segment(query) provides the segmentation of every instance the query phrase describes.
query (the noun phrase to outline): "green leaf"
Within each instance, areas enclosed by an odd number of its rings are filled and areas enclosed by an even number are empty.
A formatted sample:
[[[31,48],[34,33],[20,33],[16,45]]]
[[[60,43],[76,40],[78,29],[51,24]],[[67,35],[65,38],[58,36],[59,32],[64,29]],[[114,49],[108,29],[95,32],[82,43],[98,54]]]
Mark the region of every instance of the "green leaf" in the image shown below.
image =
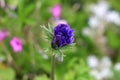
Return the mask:
[[[23,14],[24,12],[24,17],[26,17],[33,11],[35,6],[33,5],[35,4],[31,4],[29,5],[25,8]]]
[[[26,19],[25,22],[26,24],[31,25],[35,25],[36,24],[35,20],[31,19]]]
[[[114,31],[108,31],[107,35],[108,39],[108,42],[110,46],[114,48],[118,48],[120,46],[119,41],[119,37],[117,35]]]
[[[48,28],[50,31],[51,33],[53,30],[53,29],[49,23],[48,24]]]
[[[47,37],[45,37],[49,40],[52,40],[53,36],[53,33],[50,27],[50,26],[49,24],[47,29],[47,27],[43,25],[42,27],[40,24],[40,26],[44,31]]]
[[[18,5],[18,13],[20,17],[22,17],[23,11],[24,1],[23,0],[19,0]]]

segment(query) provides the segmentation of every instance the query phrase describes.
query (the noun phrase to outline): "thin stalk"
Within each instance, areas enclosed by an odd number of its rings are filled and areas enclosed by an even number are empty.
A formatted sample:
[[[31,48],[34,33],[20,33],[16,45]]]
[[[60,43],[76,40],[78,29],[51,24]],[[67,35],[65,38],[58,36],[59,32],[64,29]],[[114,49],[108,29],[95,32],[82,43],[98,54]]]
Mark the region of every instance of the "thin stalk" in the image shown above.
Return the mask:
[[[20,69],[15,62],[9,51],[5,45],[3,44],[2,44],[4,52],[6,53],[8,65],[9,65],[15,68],[17,72],[21,73],[21,70]]]
[[[29,47],[29,48],[31,59],[32,66],[35,67],[36,63],[35,60],[34,56],[35,57],[33,50],[33,45],[32,47],[33,43],[33,38],[32,40],[33,36],[33,35],[31,31],[29,29],[29,32],[28,37],[30,38],[28,38],[30,46]]]
[[[13,60],[12,55],[11,57],[10,53],[4,44],[2,44],[3,48],[4,51],[7,57],[7,60],[8,64],[11,64]]]
[[[54,75],[55,63],[55,55],[52,53],[51,66],[51,80],[54,80]]]

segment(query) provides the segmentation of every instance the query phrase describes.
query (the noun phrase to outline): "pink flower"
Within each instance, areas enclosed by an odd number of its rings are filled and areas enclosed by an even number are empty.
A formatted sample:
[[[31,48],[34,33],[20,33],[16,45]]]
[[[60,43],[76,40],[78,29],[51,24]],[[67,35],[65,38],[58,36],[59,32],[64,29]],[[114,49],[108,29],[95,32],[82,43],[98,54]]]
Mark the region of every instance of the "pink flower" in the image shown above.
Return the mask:
[[[0,42],[1,42],[6,38],[7,38],[9,33],[7,32],[9,31],[3,30],[1,31],[0,32]]]
[[[10,44],[12,48],[15,53],[17,52],[21,52],[22,50],[22,44],[21,40],[16,37],[13,37],[10,42]]]
[[[67,21],[63,20],[56,20],[55,23],[55,25],[62,24],[67,24]]]
[[[51,8],[51,12],[53,17],[59,19],[61,15],[61,6],[58,4],[56,5]]]

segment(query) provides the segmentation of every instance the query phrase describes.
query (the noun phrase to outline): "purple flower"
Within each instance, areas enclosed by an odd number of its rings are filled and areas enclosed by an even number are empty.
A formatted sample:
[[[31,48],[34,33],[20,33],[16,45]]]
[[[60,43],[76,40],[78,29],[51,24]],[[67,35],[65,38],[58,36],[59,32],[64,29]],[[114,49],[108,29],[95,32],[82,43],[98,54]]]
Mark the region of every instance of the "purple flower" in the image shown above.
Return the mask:
[[[58,24],[54,29],[54,34],[53,39],[51,44],[53,49],[61,48],[61,47],[72,44],[74,40],[74,30],[71,29],[69,25],[65,24]]]
[[[10,40],[10,44],[12,48],[15,53],[23,51],[22,50],[22,44],[21,40],[16,37],[13,37],[11,41]]]
[[[52,16],[57,19],[59,19],[61,15],[61,7],[58,3],[57,5],[53,6],[51,9]]]

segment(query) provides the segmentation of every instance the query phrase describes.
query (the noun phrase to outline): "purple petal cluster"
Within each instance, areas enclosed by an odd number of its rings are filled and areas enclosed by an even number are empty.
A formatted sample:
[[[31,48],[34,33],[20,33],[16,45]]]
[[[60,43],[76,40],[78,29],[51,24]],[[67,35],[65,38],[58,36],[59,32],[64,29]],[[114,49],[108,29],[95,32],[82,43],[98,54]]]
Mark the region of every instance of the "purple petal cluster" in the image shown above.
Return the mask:
[[[52,44],[51,44],[53,49],[55,49],[63,47],[63,46],[72,44],[74,40],[74,30],[71,29],[69,25],[65,24],[58,24],[54,29],[54,34],[52,42]]]

